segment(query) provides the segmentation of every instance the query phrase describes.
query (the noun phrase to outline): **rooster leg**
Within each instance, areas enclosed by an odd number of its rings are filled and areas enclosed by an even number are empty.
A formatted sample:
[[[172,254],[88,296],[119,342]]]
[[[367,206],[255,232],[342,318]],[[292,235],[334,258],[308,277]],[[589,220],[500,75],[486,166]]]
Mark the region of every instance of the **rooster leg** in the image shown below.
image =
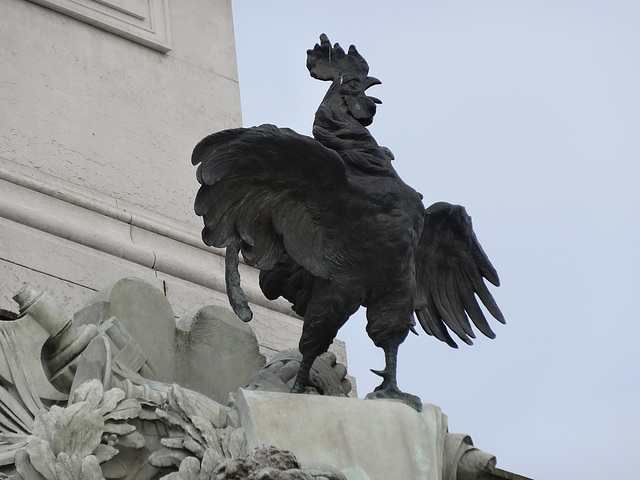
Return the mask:
[[[384,370],[379,371],[375,370],[370,370],[374,373],[382,377],[384,381],[374,391],[366,396],[367,399],[389,399],[398,400],[410,406],[419,412],[422,410],[422,402],[420,398],[414,395],[402,391],[397,387],[396,373],[398,344],[392,344],[383,346],[386,364]]]
[[[310,380],[310,370],[317,356],[309,355],[303,356],[303,357],[294,385],[291,390],[291,393],[304,393],[306,386],[311,385]]]
[[[300,368],[291,393],[303,393],[306,386],[314,386],[310,381],[310,370],[316,358],[327,351],[334,339],[339,329],[360,306],[359,299],[362,295],[349,293],[347,289],[340,285],[336,285],[326,280],[318,278],[315,282],[311,299],[307,307],[304,319],[303,329],[299,345],[299,349],[303,356]]]
[[[397,359],[398,345],[393,345],[383,350],[385,351],[385,366],[384,370],[377,370],[371,369],[371,372],[383,378],[383,383],[374,389],[377,391],[388,389],[398,389],[396,377],[397,367]]]

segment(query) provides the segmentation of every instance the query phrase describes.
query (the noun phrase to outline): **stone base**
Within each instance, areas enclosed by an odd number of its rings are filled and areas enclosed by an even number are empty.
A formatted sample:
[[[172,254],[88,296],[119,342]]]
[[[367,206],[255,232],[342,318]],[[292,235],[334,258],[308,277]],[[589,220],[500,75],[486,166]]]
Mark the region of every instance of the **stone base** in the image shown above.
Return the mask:
[[[420,414],[403,403],[387,400],[362,400],[346,398],[285,394],[240,390],[236,398],[236,404],[247,439],[247,450],[261,446],[272,446],[291,451],[301,463],[326,464],[338,469],[350,480],[399,479],[427,480],[480,478],[494,471],[495,457],[474,448],[468,436],[448,434],[447,429],[447,418],[437,406],[425,404]]]

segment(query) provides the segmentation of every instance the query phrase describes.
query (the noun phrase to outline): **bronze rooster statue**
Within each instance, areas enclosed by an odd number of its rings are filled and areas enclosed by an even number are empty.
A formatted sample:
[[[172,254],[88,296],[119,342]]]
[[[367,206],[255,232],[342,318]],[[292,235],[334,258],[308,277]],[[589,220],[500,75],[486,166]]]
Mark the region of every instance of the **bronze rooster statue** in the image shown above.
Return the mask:
[[[372,123],[379,100],[366,94],[367,89],[382,82],[368,75],[368,64],[352,45],[346,53],[323,34],[320,43],[307,52],[307,66],[313,78],[332,82],[315,116],[312,138],[272,125],[225,130],[206,137],[195,146],[192,156],[200,186],[195,203],[195,212],[204,218],[203,240],[208,246],[226,247],[226,269],[227,291],[233,310],[245,322],[253,317],[240,286],[237,254],[241,252],[246,263],[260,269],[260,286],[267,299],[285,297],[305,320],[299,346],[303,359],[292,392],[301,392],[308,383],[310,368],[317,357],[328,349],[339,329],[361,305],[367,308],[367,333],[376,345],[384,350],[386,365],[383,371],[373,371],[384,379],[369,397],[399,399],[420,411],[421,399],[399,390],[396,380],[397,349],[415,325],[414,312],[425,332],[457,349],[447,327],[468,345],[474,337],[469,318],[486,337],[495,337],[477,302],[476,295],[498,321],[505,321],[482,277],[498,287],[499,278],[472,230],[471,220],[463,207],[440,202],[424,209],[421,195],[402,181],[392,166],[393,155],[387,148],[379,146],[366,127]]]

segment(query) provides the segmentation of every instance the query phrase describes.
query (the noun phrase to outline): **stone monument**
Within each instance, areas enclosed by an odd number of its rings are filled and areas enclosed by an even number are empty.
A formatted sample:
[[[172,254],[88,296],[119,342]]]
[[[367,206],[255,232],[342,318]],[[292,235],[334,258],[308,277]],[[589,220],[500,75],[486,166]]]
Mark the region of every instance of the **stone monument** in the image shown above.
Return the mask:
[[[211,131],[239,127],[241,120],[230,5],[226,0],[0,0],[0,61],[1,115],[0,126],[0,270],[4,281],[0,296],[0,478],[33,480],[94,479],[252,479],[353,480],[403,477],[420,479],[523,478],[495,468],[495,458],[474,448],[468,436],[447,433],[446,418],[436,406],[424,405],[421,413],[391,400],[373,402],[352,398],[343,343],[336,340],[328,353],[320,354],[309,370],[305,395],[290,395],[303,359],[296,349],[303,324],[286,301],[265,301],[258,286],[258,272],[242,263],[238,266],[248,301],[255,316],[250,328],[226,308],[223,251],[202,246],[197,219],[191,214],[193,173],[178,166],[195,141]],[[395,449],[383,448],[393,434]]]

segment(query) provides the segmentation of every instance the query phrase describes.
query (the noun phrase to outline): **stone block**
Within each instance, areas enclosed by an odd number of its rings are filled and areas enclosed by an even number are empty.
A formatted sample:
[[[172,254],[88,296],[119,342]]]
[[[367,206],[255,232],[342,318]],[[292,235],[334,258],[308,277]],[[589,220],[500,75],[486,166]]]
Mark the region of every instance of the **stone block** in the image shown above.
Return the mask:
[[[199,392],[223,404],[227,402],[229,393],[247,385],[266,363],[264,356],[260,353],[257,339],[251,328],[228,309],[218,306],[207,306],[186,315],[178,320],[176,342],[177,346],[176,357],[179,368],[180,385]]]
[[[425,404],[421,414],[401,403],[388,400],[362,400],[347,398],[286,394],[241,390],[236,398],[241,423],[246,432],[248,450],[264,445],[272,445],[292,452],[301,463],[318,463],[330,465],[342,471],[349,480],[400,479],[425,480],[438,480],[442,478],[443,455],[446,430],[446,418],[438,407]]]
[[[161,291],[145,281],[134,278],[124,278],[98,293],[88,304],[84,309],[76,314],[76,320],[80,323],[92,323],[97,324],[105,321],[112,317],[116,317],[141,348],[147,359],[147,365],[160,381],[168,383],[180,382],[180,376],[175,359],[175,319],[173,311],[168,301]]]

